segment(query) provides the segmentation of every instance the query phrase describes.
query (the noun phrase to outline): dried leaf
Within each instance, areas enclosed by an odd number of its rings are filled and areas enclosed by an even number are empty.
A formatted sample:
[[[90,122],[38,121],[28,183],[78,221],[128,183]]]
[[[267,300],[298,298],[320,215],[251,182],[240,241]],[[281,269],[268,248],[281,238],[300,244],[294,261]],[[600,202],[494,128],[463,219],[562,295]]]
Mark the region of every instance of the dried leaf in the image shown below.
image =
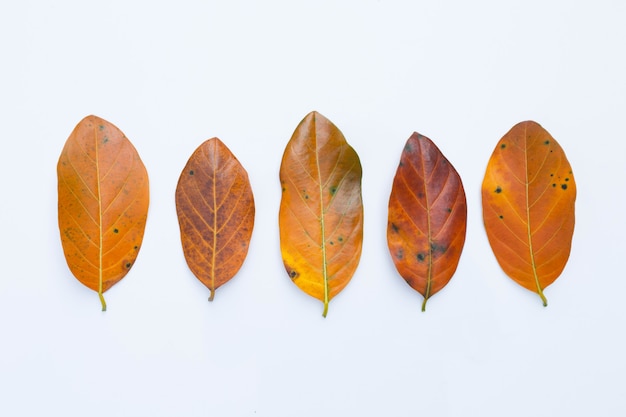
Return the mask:
[[[414,132],[405,144],[394,180],[389,203],[387,239],[390,252],[397,270],[410,286],[424,296],[422,311],[424,311],[428,299],[443,288],[449,281],[456,270],[465,241],[467,212],[465,194],[460,177],[454,168],[430,139]]]
[[[287,273],[300,289],[324,303],[324,318],[327,313],[329,301],[346,286],[356,270],[360,258],[362,243],[363,211],[361,195],[361,180],[362,172],[358,155],[346,141],[342,133],[328,119],[316,112],[310,112],[299,124],[286,147],[281,164],[280,175],[282,190],[279,218],[281,252]]]
[[[216,289],[227,282],[238,272],[246,257],[254,224],[255,208],[253,196],[247,173],[241,164],[226,146],[217,138],[212,138],[199,146],[191,156],[180,176],[176,192],[176,205],[180,228],[182,245],[187,263],[192,272],[210,291],[209,301],[213,300]]]
[[[511,278],[524,287],[539,294],[545,306],[547,301],[542,291],[559,277],[569,258],[574,226],[574,210],[576,194],[576,187],[571,167],[562,148],[552,136],[537,123],[527,120],[516,125],[499,141],[489,161],[482,186],[483,219],[490,244],[501,267]]]
[[[62,245],[69,268],[79,281],[99,294],[103,312],[107,307],[102,294],[125,276],[135,262],[143,237],[149,202],[149,188],[147,172],[135,148],[119,129],[112,124],[95,116],[88,116],[77,125],[67,140],[59,159],[57,168],[58,178],[58,216]]]

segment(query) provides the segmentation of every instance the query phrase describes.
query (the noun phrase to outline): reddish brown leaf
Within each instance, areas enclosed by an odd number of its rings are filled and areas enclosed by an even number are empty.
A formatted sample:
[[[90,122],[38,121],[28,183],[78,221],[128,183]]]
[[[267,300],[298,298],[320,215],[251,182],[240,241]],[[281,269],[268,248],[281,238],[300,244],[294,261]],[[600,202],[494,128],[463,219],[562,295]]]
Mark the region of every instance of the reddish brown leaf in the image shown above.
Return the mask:
[[[306,293],[324,302],[323,316],[327,316],[328,302],[347,285],[356,270],[360,258],[362,243],[363,211],[361,195],[361,166],[358,156],[335,125],[319,113],[311,112],[299,124],[286,147],[281,164],[280,175],[282,190],[279,219],[281,252],[286,270],[293,282]]]
[[[396,268],[409,285],[424,296],[422,311],[424,311],[428,299],[443,288],[449,281],[456,270],[465,240],[467,211],[465,194],[460,177],[454,168],[430,139],[417,133],[413,133],[405,145],[393,184],[389,204],[387,237],[389,249]]]
[[[544,305],[548,305],[543,290],[558,278],[565,266],[569,257],[574,226],[574,209],[576,194],[576,186],[571,167],[562,148],[552,136],[538,124],[527,120],[516,125],[499,141],[489,161],[482,186],[483,219],[491,247],[501,267],[511,278],[524,287],[540,295]]]
[[[182,245],[187,263],[192,272],[211,292],[209,301],[213,301],[215,290],[228,281],[236,274],[242,265],[246,256],[254,224],[255,209],[253,196],[247,173],[235,156],[217,137],[206,141],[195,150],[181,174],[176,191],[176,205],[180,228]]]
[[[149,203],[149,188],[147,172],[135,148],[119,129],[112,124],[95,116],[88,116],[77,125],[67,140],[58,162],[58,218],[62,244],[69,268],[78,280],[91,289],[98,292],[102,305],[102,310],[106,311],[106,304],[102,294],[126,275],[135,261],[142,241]]]

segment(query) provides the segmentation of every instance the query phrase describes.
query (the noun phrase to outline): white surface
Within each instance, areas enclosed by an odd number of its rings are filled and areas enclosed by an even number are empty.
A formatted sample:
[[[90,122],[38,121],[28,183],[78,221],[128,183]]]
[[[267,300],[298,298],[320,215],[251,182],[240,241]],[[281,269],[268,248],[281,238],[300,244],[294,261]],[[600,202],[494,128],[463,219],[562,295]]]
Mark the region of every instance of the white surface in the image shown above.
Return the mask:
[[[2,274],[0,278],[0,414],[8,416],[409,416],[623,416],[626,412],[626,343],[624,210],[626,83],[626,3],[617,1],[472,1],[442,2],[340,1],[193,2],[57,1],[4,2],[0,7],[0,103],[2,149],[0,153]],[[280,192],[278,171],[283,149],[299,121],[313,109],[333,120],[360,155],[364,171],[365,232],[362,261],[350,285],[331,302],[327,319],[322,319],[322,304],[301,292],[288,280],[280,257],[277,220]],[[102,313],[97,295],[75,281],[64,261],[56,218],[56,162],[65,141],[78,121],[91,113],[115,123],[135,144],[150,174],[151,203],[143,247],[130,274],[106,294],[109,312]],[[516,123],[530,118],[542,124],[565,148],[578,185],[577,221],[571,258],[561,278],[545,291],[550,305],[544,309],[538,296],[521,288],[504,275],[491,252],[482,224],[480,186],[487,161],[499,138]],[[421,299],[396,273],[386,247],[387,200],[403,144],[414,129],[434,140],[462,176],[468,199],[468,237],[457,273],[447,287],[429,301],[427,313],[420,313]],[[173,193],[185,161],[204,139],[220,136],[249,172],[258,210],[249,255],[240,273],[207,303],[208,291],[190,273],[182,255]]]

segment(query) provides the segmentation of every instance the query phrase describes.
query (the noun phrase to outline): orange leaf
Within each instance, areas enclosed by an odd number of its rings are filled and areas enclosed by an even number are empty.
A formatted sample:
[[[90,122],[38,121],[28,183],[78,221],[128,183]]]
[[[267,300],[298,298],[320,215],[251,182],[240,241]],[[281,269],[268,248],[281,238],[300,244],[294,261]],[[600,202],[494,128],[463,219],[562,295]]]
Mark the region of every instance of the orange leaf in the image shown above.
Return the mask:
[[[362,172],[358,155],[346,141],[342,133],[328,119],[316,112],[310,112],[299,124],[286,147],[280,169],[280,179],[282,187],[282,196],[279,215],[280,242],[283,261],[288,274],[296,285],[306,293],[324,302],[323,317],[327,314],[329,301],[346,286],[357,268],[360,257],[362,244],[363,211],[361,195],[361,180]]]
[[[59,159],[57,168],[58,178],[58,216],[62,245],[69,268],[79,281],[99,294],[103,312],[107,307],[102,294],[125,276],[135,262],[143,237],[149,202],[149,188],[147,172],[135,148],[119,129],[112,124],[95,116],[88,116],[77,125],[67,140]]]
[[[241,164],[226,146],[217,138],[212,138],[200,145],[191,156],[180,176],[176,191],[176,205],[180,228],[182,245],[187,263],[192,272],[210,291],[209,301],[213,300],[216,289],[228,281],[237,273],[246,257],[254,223],[255,209],[253,196],[247,173]]]
[[[576,194],[576,187],[571,167],[563,150],[547,131],[535,122],[527,121],[516,125],[499,141],[489,161],[482,186],[483,219],[490,244],[501,267],[511,278],[524,287],[539,294],[545,306],[547,301],[542,291],[559,277],[569,257],[574,226],[574,210]]]
[[[467,211],[465,194],[460,177],[454,168],[430,139],[414,132],[405,144],[394,180],[389,203],[387,239],[391,256],[398,271],[411,287],[424,296],[422,311],[424,311],[428,299],[444,287],[452,277],[457,267],[465,240]]]

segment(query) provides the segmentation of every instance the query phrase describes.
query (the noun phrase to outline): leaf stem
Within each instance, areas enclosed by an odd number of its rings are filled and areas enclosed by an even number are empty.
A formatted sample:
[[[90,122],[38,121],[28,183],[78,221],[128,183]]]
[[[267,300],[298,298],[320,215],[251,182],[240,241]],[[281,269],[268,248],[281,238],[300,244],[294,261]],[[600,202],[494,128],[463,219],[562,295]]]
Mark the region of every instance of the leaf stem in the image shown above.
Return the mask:
[[[102,311],[106,311],[106,304],[105,300],[101,291],[98,292],[98,293],[102,306]]]
[[[329,303],[327,299],[326,301],[325,299],[324,304],[323,317],[325,318],[327,315]]]
[[[214,298],[215,293],[215,289],[210,289],[210,298],[209,296],[208,301],[212,302]]]
[[[428,297],[424,297],[424,299],[422,305],[422,312],[425,312],[427,300],[428,300]]]
[[[538,293],[542,300],[544,308],[545,307],[547,307],[547,300],[543,293],[542,289],[540,288],[538,288]]]

